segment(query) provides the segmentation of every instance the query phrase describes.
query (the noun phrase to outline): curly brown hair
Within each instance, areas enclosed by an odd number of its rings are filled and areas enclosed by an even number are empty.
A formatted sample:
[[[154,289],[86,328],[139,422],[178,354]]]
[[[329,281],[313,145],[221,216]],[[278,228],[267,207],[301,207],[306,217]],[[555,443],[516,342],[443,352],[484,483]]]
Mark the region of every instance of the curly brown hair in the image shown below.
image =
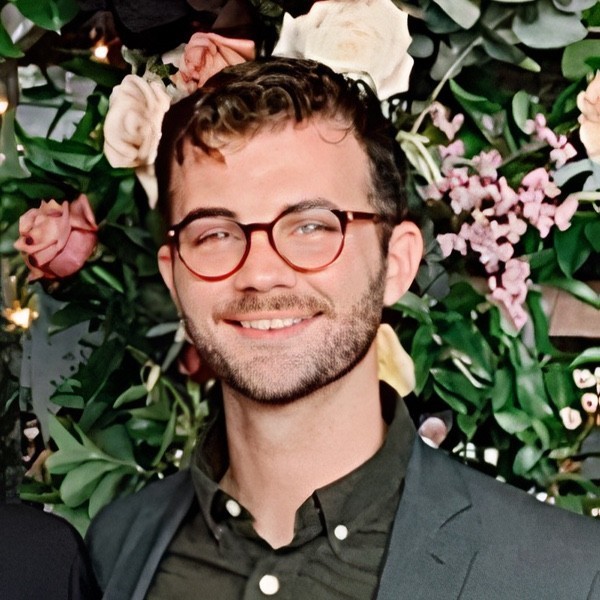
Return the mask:
[[[370,161],[371,185],[369,200],[375,211],[399,223],[406,215],[407,210],[403,182],[399,165],[402,160],[390,121],[383,116],[379,100],[365,83],[344,77],[316,61],[276,57],[230,66],[208,80],[203,88],[172,106],[164,118],[161,139],[155,164],[159,191],[158,207],[166,222],[170,222],[170,204],[171,174],[174,160],[182,164],[184,156],[184,143],[188,142],[210,155],[220,156],[219,148],[233,140],[248,139],[265,128],[275,128],[290,121],[300,122],[312,118],[321,118],[334,121],[352,133],[365,151]]]

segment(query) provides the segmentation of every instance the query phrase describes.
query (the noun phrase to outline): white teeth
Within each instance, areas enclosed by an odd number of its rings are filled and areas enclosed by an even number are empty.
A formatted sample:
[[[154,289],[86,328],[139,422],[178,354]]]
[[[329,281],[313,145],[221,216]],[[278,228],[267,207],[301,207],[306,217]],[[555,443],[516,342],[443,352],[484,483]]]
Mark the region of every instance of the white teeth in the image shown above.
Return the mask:
[[[261,330],[280,329],[300,323],[303,320],[300,318],[288,318],[284,319],[274,319],[270,320],[266,319],[250,321],[240,321],[241,326],[244,328],[249,328]]]

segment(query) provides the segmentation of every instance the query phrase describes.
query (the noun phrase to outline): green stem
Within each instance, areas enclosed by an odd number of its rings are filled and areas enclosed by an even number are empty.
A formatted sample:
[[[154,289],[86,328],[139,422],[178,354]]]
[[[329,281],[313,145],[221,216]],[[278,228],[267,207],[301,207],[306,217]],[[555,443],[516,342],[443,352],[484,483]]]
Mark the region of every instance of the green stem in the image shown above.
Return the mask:
[[[427,105],[418,116],[411,129],[411,133],[417,133],[423,121],[429,112],[431,106],[435,101],[448,81],[455,75],[472,50],[484,40],[483,36],[479,35],[467,45],[448,70],[444,75],[429,97]],[[490,28],[494,29],[504,21],[508,20],[512,16],[512,12],[501,17],[494,23],[490,24]]]

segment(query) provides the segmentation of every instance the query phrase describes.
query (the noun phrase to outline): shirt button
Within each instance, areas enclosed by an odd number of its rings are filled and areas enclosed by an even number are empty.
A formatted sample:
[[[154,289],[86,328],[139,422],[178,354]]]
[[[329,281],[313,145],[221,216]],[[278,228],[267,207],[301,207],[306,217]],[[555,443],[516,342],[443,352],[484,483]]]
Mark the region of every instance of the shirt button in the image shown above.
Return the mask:
[[[348,530],[346,526],[342,525],[339,525],[335,527],[334,531],[334,535],[337,539],[341,541],[345,540],[348,536]]]
[[[278,578],[273,575],[267,574],[262,577],[259,581],[259,588],[262,593],[268,596],[274,595],[278,592],[280,587]]]
[[[230,499],[226,501],[225,507],[227,511],[232,517],[236,517],[240,516],[241,512],[241,508],[239,504],[234,500]]]

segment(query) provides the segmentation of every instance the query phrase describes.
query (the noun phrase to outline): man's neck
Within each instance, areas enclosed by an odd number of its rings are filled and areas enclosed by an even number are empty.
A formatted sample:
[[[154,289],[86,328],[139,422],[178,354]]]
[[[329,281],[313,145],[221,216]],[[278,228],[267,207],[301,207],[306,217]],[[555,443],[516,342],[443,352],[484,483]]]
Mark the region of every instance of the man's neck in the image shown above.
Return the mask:
[[[221,483],[221,487],[245,506],[254,515],[256,532],[274,547],[280,547],[289,543],[293,538],[295,514],[300,505],[316,490],[342,477],[358,467],[376,453],[383,443],[386,429],[381,413],[375,351],[373,346],[368,354],[352,371],[336,382],[309,396],[285,405],[269,405],[242,398],[224,385],[223,393],[227,430],[230,466]]]

